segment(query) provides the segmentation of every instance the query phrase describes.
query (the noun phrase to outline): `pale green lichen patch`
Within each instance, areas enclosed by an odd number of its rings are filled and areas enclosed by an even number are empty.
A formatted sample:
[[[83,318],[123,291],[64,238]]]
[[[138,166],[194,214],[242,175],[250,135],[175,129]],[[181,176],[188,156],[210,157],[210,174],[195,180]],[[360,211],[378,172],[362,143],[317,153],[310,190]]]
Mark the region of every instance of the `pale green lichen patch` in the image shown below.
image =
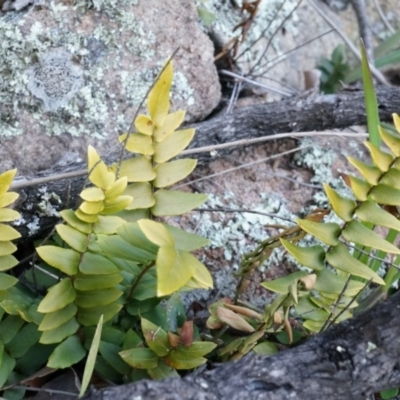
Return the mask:
[[[137,105],[143,99],[163,65],[160,61],[154,68],[137,71],[133,76],[126,71],[122,71],[119,73],[125,97],[128,101],[128,104]],[[174,93],[174,99],[183,100],[187,106],[194,105],[194,96],[193,98],[194,91],[190,86],[184,74],[180,71],[176,71],[173,78],[172,90]]]
[[[117,20],[123,22],[121,21],[127,18],[121,10],[126,6],[135,5],[138,3],[138,0],[91,0],[91,4],[96,11],[104,11],[108,16],[112,18],[116,18]]]
[[[175,74],[173,84],[171,89],[175,91],[176,95],[175,97],[184,101],[187,105],[187,106],[191,106],[194,105],[195,101],[193,96],[194,92],[194,91],[190,86],[186,77],[182,72],[178,71]]]
[[[0,79],[0,102],[1,106],[0,119],[0,136],[14,136],[22,134],[22,130],[19,126],[17,117],[15,113],[16,109],[18,109],[21,98],[26,97],[27,92],[26,87],[26,77],[21,73],[29,61],[29,57],[22,55],[24,41],[25,39],[18,25],[13,22],[10,15],[6,14],[0,21],[0,75],[2,79]]]
[[[128,71],[122,71],[119,73],[121,81],[122,86],[124,91],[124,95],[131,104],[137,104],[143,99],[152,83],[156,77],[159,70],[159,68],[154,68],[152,69],[144,69],[136,72],[135,75],[129,74]]]
[[[294,161],[298,167],[312,170],[314,175],[311,179],[311,183],[321,185],[321,189],[323,183],[327,183],[342,195],[349,198],[353,197],[352,192],[342,179],[332,174],[332,165],[339,154],[331,148],[318,145],[312,138],[305,138],[301,140],[300,145],[303,149],[294,155]],[[329,203],[323,190],[316,192],[313,197],[314,203],[320,208],[329,207]],[[343,173],[348,173],[348,171],[339,171]],[[345,157],[347,154],[342,153]]]
[[[59,217],[59,208],[62,204],[61,198],[57,194],[53,192],[49,193],[46,186],[44,186],[38,189],[38,194],[40,194],[40,200],[37,205],[38,209],[38,215],[42,217],[44,216],[49,217]]]
[[[375,343],[368,341],[367,346],[366,353],[369,353],[377,349],[377,345]]]
[[[266,239],[268,235],[267,226],[271,224],[286,224],[288,219],[294,220],[295,216],[287,208],[285,203],[278,195],[269,193],[260,193],[261,202],[248,208],[248,209],[271,215],[265,215],[242,212],[232,213],[193,213],[192,217],[196,223],[196,233],[211,240],[201,261],[210,266],[214,266],[213,271],[214,282],[220,296],[232,297],[235,293],[238,277],[234,275],[239,269],[243,255],[254,250],[256,244]],[[204,208],[237,209],[243,208],[243,204],[236,194],[227,191],[223,196],[217,196],[210,194]],[[261,273],[268,268],[278,265],[282,265],[287,258],[287,253],[280,249],[276,249],[271,256],[259,269]],[[268,296],[267,291],[257,291],[256,295],[250,294],[252,306],[264,307]],[[197,299],[208,299],[210,294],[198,292]],[[193,300],[193,293],[189,296]],[[284,217],[286,221],[279,219]]]
[[[32,236],[38,232],[40,228],[39,222],[39,218],[36,216],[34,216],[31,223],[27,224],[26,226],[29,232],[29,236]]]
[[[294,221],[295,215],[288,210],[284,201],[274,194],[265,193],[261,193],[262,203],[253,206],[249,210],[261,212],[258,214],[242,212],[229,214],[229,218],[224,218],[223,212],[220,219],[216,220],[212,215],[207,213],[201,214],[193,214],[194,221],[198,221],[198,233],[203,236],[210,238],[210,243],[207,248],[212,249],[224,249],[223,258],[228,261],[233,270],[238,270],[241,258],[246,253],[254,249],[254,244],[263,241],[267,235],[265,227],[269,225],[282,224],[282,218],[286,221]],[[209,194],[205,208],[238,209],[242,209],[240,202],[235,194],[231,192],[227,192],[222,198]],[[283,251],[278,253],[274,253],[268,261],[268,265],[282,261]]]
[[[43,109],[46,111],[53,111],[63,106],[68,104],[69,100],[73,97],[84,84],[82,69],[71,61],[71,54],[64,51],[49,51],[44,56],[40,57],[39,62],[27,71],[28,79],[27,87],[31,94],[43,101]]]

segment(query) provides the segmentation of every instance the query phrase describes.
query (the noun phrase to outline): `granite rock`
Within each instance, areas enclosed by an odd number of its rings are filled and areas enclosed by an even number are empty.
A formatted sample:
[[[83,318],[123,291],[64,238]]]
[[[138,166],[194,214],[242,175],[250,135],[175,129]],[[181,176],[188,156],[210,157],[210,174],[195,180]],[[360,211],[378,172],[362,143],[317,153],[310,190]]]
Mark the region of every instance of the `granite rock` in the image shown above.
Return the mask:
[[[220,99],[220,87],[213,59],[213,45],[200,26],[195,5],[192,0],[172,0],[167,2],[131,0],[54,0],[48,1],[4,2],[0,17],[0,171],[16,167],[22,175],[28,176],[49,168],[61,160],[84,160],[88,144],[92,144],[104,156],[111,158],[121,150],[116,136],[128,129],[136,110],[166,59],[179,48],[174,60],[174,78],[171,101],[173,109],[187,109],[186,122],[201,120],[213,111]]]

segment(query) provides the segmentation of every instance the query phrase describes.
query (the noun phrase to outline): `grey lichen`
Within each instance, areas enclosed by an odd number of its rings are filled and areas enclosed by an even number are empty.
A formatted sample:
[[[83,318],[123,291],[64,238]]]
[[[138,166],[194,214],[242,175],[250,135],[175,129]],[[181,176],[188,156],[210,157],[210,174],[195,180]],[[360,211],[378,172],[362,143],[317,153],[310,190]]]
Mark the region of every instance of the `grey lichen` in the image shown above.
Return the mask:
[[[377,349],[377,345],[375,343],[368,341],[367,346],[366,353],[369,353]]]
[[[297,166],[312,170],[314,175],[311,179],[311,183],[322,185],[323,183],[327,183],[340,193],[341,195],[352,198],[353,196],[352,192],[342,179],[332,175],[332,164],[338,155],[335,151],[328,147],[324,147],[317,144],[310,138],[305,138],[301,140],[300,145],[303,149],[294,155],[294,160]],[[315,193],[313,197],[314,203],[320,208],[329,207],[328,201],[325,194],[322,190]],[[339,171],[343,173],[350,173],[347,171]],[[349,145],[351,148],[357,145]],[[342,153],[345,157],[348,154]]]
[[[155,68],[139,70],[134,75],[130,74],[126,71],[121,71],[119,74],[126,99],[128,100],[128,104],[138,104],[144,97],[157,76],[158,72],[162,69],[163,62],[157,63]],[[174,99],[184,100],[188,107],[194,104],[193,91],[188,82],[184,74],[179,71],[174,72],[174,77],[172,86],[172,90],[174,94]]]
[[[53,111],[67,104],[70,100],[84,84],[82,68],[72,62],[70,54],[62,50],[53,50],[41,57],[39,63],[27,70],[27,73],[29,78],[27,86],[29,91],[36,97],[43,101],[44,111]]]
[[[138,2],[138,0],[91,0],[88,1],[95,10],[100,11],[104,11],[108,16],[117,18],[121,21],[126,18],[123,12],[120,12],[121,8],[131,5],[136,5]]]
[[[175,93],[177,98],[184,100],[187,105],[187,106],[191,106],[195,103],[193,96],[194,91],[190,86],[186,77],[182,72],[178,71],[177,71],[174,76],[174,80],[173,82],[172,89]]]
[[[29,235],[32,236],[38,232],[39,232],[40,227],[39,222],[40,221],[38,217],[36,216],[34,216],[31,223],[26,224],[26,226],[29,232]]]
[[[28,223],[26,219],[22,217],[12,222],[12,225],[16,227],[22,226],[27,228],[28,230],[29,237],[33,237],[36,233],[40,231],[40,223],[39,225],[40,220],[38,216],[37,215],[33,215],[31,222]]]
[[[213,220],[210,214],[198,215],[194,214],[193,218],[198,221],[198,233],[211,239],[208,247],[212,249],[220,248],[224,248],[224,259],[229,262],[231,266],[234,270],[238,270],[241,258],[245,253],[254,249],[254,243],[263,241],[266,237],[266,233],[265,226],[282,222],[281,218],[294,221],[295,216],[287,208],[285,203],[278,196],[271,194],[261,193],[262,203],[252,206],[252,210],[260,212],[260,214],[248,213],[234,213],[227,221],[222,218],[217,221]],[[222,199],[213,195],[209,195],[206,207],[217,208],[241,209],[240,203],[234,193],[228,191]],[[283,252],[274,254],[268,261],[269,265],[281,261]]]
[[[38,215],[41,217],[59,217],[59,208],[62,204],[61,198],[57,194],[53,192],[49,193],[46,186],[44,186],[38,189],[38,193],[40,194],[40,200],[38,203]]]
[[[205,249],[211,253],[218,251],[217,267],[213,273],[215,286],[220,296],[232,297],[236,290],[237,278],[234,274],[240,267],[242,256],[248,252],[254,250],[255,244],[261,242],[268,236],[265,225],[281,223],[280,217],[287,219],[291,217],[294,221],[295,216],[287,210],[285,203],[275,195],[265,193],[261,195],[263,202],[250,208],[253,210],[271,214],[270,216],[250,213],[232,213],[226,214],[222,213],[217,217],[208,213],[192,214],[196,224],[196,233],[210,239],[210,243]],[[233,192],[227,192],[221,197],[210,194],[204,207],[217,208],[239,209],[244,206]],[[281,265],[283,260],[286,256],[283,251],[276,251],[259,270],[263,271],[274,265]],[[267,292],[260,293],[251,296],[251,304],[257,307],[264,307],[267,299]],[[191,292],[190,299],[207,299],[210,295],[205,291],[195,291],[195,293]],[[201,260],[209,265],[213,263],[205,254]],[[276,214],[276,218],[271,216]]]

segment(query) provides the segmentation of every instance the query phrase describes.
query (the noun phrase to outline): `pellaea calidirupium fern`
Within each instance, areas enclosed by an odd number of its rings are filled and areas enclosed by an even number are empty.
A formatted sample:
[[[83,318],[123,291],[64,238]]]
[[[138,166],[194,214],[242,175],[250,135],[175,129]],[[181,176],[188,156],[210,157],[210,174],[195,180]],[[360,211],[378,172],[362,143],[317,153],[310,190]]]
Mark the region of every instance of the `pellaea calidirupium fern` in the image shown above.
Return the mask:
[[[77,210],[65,210],[60,213],[64,222],[55,227],[62,245],[44,245],[36,249],[39,257],[55,270],[61,279],[48,289],[37,310],[44,315],[38,329],[42,332],[39,343],[57,345],[48,359],[47,367],[65,368],[74,364],[85,356],[96,325],[102,315],[105,326],[96,363],[98,372],[117,381],[130,379],[131,370],[145,369],[146,376],[158,377],[176,373],[175,369],[191,369],[206,362],[202,356],[214,348],[214,344],[204,344],[193,341],[193,333],[184,346],[179,343],[170,344],[167,333],[173,335],[180,326],[173,317],[175,332],[170,332],[169,324],[157,325],[147,319],[156,318],[158,323],[165,312],[159,304],[164,297],[182,290],[212,287],[212,278],[207,268],[189,252],[207,244],[206,239],[154,220],[154,216],[178,215],[188,212],[206,200],[207,195],[178,192],[167,188],[190,174],[196,165],[196,160],[184,159],[170,161],[191,142],[195,129],[177,130],[184,118],[185,111],[169,113],[170,103],[169,98],[173,75],[172,62],[167,62],[146,99],[150,116],[140,114],[133,123],[137,131],[121,135],[119,139],[126,149],[137,156],[108,168],[91,146],[88,151],[88,179],[93,186],[82,190],[80,194],[82,202]],[[145,353],[152,360],[147,363],[137,362],[137,353]],[[159,333],[157,339],[148,337],[150,330]],[[143,349],[143,341],[150,347]]]
[[[88,180],[90,187],[83,188],[80,194],[81,202],[78,208],[60,211],[62,222],[55,227],[56,234],[44,244],[36,248],[38,254],[24,272],[24,279],[19,279],[6,272],[19,263],[12,254],[17,248],[11,241],[21,236],[8,224],[21,216],[9,207],[19,195],[8,191],[16,171],[8,171],[0,175],[0,385],[4,398],[23,399],[25,391],[12,388],[13,384],[35,373],[44,366],[56,369],[70,367],[86,357],[90,348],[83,388],[88,385],[92,371],[117,383],[152,377],[179,376],[176,370],[196,368],[206,362],[204,356],[215,348],[215,343],[202,341],[195,329],[192,321],[187,321],[184,308],[179,296],[179,291],[212,287],[212,278],[208,270],[191,252],[207,244],[207,239],[155,220],[154,216],[181,215],[191,210],[206,200],[206,194],[184,193],[167,188],[192,173],[197,160],[173,160],[191,141],[195,133],[194,129],[177,130],[185,115],[184,111],[169,113],[170,102],[169,98],[173,75],[172,63],[168,61],[150,91],[147,103],[150,116],[139,115],[134,124],[137,131],[121,135],[120,140],[135,157],[110,167],[103,162],[93,147],[88,147]],[[163,299],[167,303],[165,307],[160,304]]]
[[[371,156],[372,162],[368,163],[349,157],[349,162],[360,172],[361,177],[347,176],[343,177],[355,196],[351,199],[344,197],[328,185],[324,183],[324,190],[331,206],[331,210],[342,223],[315,221],[313,217],[297,220],[299,229],[322,243],[311,246],[301,246],[297,243],[302,235],[294,239],[282,234],[279,240],[284,247],[299,263],[313,271],[299,271],[280,279],[262,283],[263,287],[280,294],[267,309],[270,317],[281,309],[287,321],[289,309],[294,308],[303,321],[303,328],[316,332],[323,330],[332,323],[341,321],[352,316],[353,311],[357,308],[361,291],[370,284],[382,286],[377,292],[383,293],[388,290],[392,283],[399,278],[398,267],[400,260],[400,249],[393,243],[400,229],[398,208],[400,204],[400,117],[394,114],[394,123],[398,133],[379,128],[380,137],[387,147],[385,151],[370,142],[364,142]],[[388,232],[385,239],[376,231],[375,227],[383,227]],[[384,279],[376,273],[380,267],[387,265]]]

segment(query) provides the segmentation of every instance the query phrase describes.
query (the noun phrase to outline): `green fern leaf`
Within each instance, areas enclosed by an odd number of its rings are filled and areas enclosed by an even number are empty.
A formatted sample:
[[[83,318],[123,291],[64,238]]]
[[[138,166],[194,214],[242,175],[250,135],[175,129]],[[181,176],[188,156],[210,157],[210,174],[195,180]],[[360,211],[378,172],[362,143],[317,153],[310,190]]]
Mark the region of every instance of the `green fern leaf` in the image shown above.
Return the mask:
[[[342,231],[342,236],[348,241],[363,246],[370,247],[390,253],[396,254],[400,254],[400,250],[395,246],[384,239],[381,236],[357,221],[352,219],[345,227]]]
[[[53,312],[59,310],[63,308],[74,301],[76,296],[76,292],[72,284],[71,279],[65,278],[58,283],[54,286],[50,288],[47,294],[40,303],[38,307],[38,311],[42,313],[48,313]]]
[[[69,320],[61,325],[53,329],[44,331],[41,336],[39,342],[43,344],[47,344],[60,343],[65,339],[76,333],[79,328],[79,324],[74,317]]]
[[[330,265],[339,270],[346,272],[351,275],[357,276],[365,279],[370,280],[381,285],[384,285],[384,280],[367,266],[356,259],[350,254],[346,246],[340,243],[331,248],[326,254],[326,259]]]
[[[369,223],[373,225],[377,225],[400,231],[400,221],[394,216],[381,208],[374,202],[369,199],[361,204],[355,211],[355,213],[360,220],[364,222]]]
[[[297,219],[296,221],[301,228],[308,233],[314,236],[320,240],[327,245],[332,246],[336,245],[339,241],[340,231],[341,233],[341,228],[338,224],[334,223],[321,223],[308,220],[304,219]]]
[[[54,349],[48,360],[47,367],[56,369],[63,368],[67,368],[77,363],[85,357],[86,351],[80,342],[79,336],[70,336],[63,342]]]
[[[284,239],[279,239],[287,251],[301,264],[307,267],[317,271],[325,268],[324,262],[325,252],[324,248],[321,246],[302,247],[292,244],[291,242]]]
[[[370,142],[364,142],[364,145],[369,149],[372,159],[374,163],[382,172],[387,172],[390,167],[394,160],[394,159],[393,155],[389,154],[390,153],[385,152],[375,145]]]
[[[132,202],[125,208],[128,210],[143,209],[147,209],[152,207],[155,203],[155,199],[153,193],[151,185],[147,182],[141,182],[137,183],[133,183],[128,186],[125,193],[133,198]]]
[[[164,123],[160,126],[156,126],[154,133],[154,138],[156,142],[162,142],[170,136],[182,123],[185,115],[185,111],[179,110],[166,116]]]
[[[80,324],[84,326],[95,326],[103,313],[104,317],[104,323],[110,320],[122,309],[122,304],[114,303],[94,307],[84,308],[80,308],[77,315],[77,319]]]
[[[206,201],[208,196],[204,194],[199,194],[185,193],[178,191],[174,191],[161,189],[154,193],[154,197],[157,203],[151,208],[151,212],[156,216],[168,216],[181,215],[190,211],[202,204]]]
[[[372,185],[365,181],[365,180],[352,176],[348,176],[350,187],[352,190],[355,196],[359,201],[363,201],[367,200],[368,194],[372,186]]]
[[[126,177],[129,182],[147,182],[151,181],[156,177],[156,173],[154,172],[152,164],[150,159],[148,156],[141,155],[137,156],[137,157],[122,161],[120,169],[120,175]],[[114,168],[116,169],[116,165]]]
[[[105,288],[107,289],[84,291],[77,291],[77,295],[76,297],[75,304],[83,308],[93,307],[97,306],[106,305],[114,302],[122,296],[123,292],[116,288]]]
[[[168,161],[176,156],[183,150],[187,147],[193,138],[195,133],[195,129],[188,129],[176,131],[170,135],[167,139],[160,143],[156,143],[154,147],[154,161],[158,163],[163,163]]]
[[[361,173],[367,182],[371,185],[376,185],[379,181],[382,175],[382,171],[377,167],[373,165],[367,164],[359,160],[355,159],[352,157],[347,157],[348,161]]]
[[[38,328],[41,331],[45,331],[54,329],[60,326],[70,320],[77,312],[77,308],[75,304],[71,303],[62,309],[58,310],[54,312],[47,313],[44,317]]]
[[[66,249],[51,245],[47,245],[45,246],[41,246],[36,249],[40,257],[50,265],[66,274],[71,276],[76,274],[78,270],[78,266],[81,256],[76,250]]]
[[[123,278],[119,272],[118,273],[103,275],[93,275],[77,274],[74,282],[74,286],[77,291],[89,291],[101,289],[112,288],[121,282]]]
[[[377,203],[382,204],[389,205],[400,206],[400,189],[396,189],[390,186],[383,184],[379,184],[371,189],[368,197]]]
[[[158,297],[169,295],[177,291],[189,281],[195,271],[194,260],[198,261],[196,258],[188,253],[177,250],[172,246],[165,245],[160,248],[157,254],[156,264],[157,276],[157,293]]]
[[[155,167],[154,172],[156,173],[156,177],[153,183],[156,188],[162,188],[173,185],[177,182],[182,180],[188,176],[192,172],[196,166],[198,160],[190,159],[181,159],[183,160],[178,160],[160,164]]]
[[[170,105],[169,99],[171,84],[172,84],[173,68],[171,60],[167,60],[166,64],[160,74],[157,78],[153,88],[150,92],[148,97],[147,104],[151,118],[153,124],[157,127],[161,127],[164,123],[169,111]]]

